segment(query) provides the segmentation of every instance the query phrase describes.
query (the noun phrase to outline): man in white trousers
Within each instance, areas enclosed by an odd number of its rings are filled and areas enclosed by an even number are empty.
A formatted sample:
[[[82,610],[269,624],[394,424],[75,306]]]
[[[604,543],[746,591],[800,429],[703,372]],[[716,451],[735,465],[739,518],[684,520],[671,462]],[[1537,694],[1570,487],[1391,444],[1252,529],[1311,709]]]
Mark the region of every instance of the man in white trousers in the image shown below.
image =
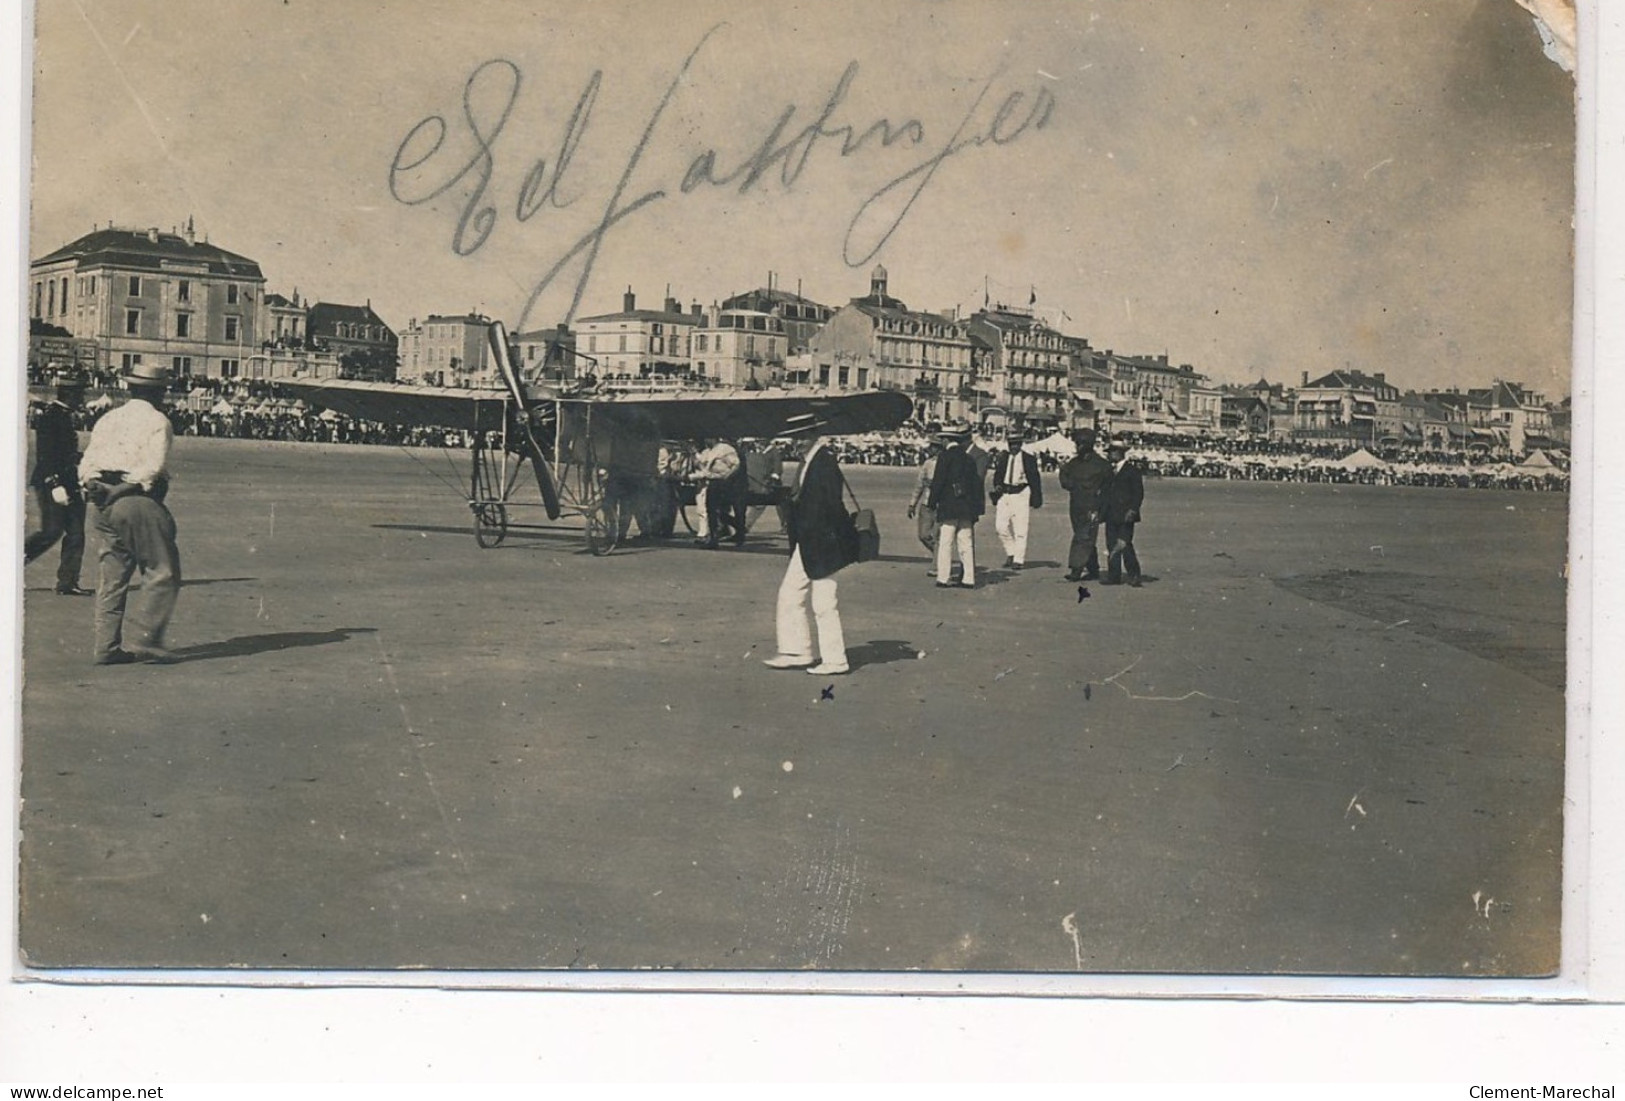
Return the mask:
[[[764,663],[774,669],[803,669],[815,676],[847,674],[849,667],[837,599],[836,572],[858,560],[858,534],[843,499],[844,480],[831,449],[826,446],[821,430],[817,430],[801,462],[786,509],[786,524],[791,550],[789,562],[778,592],[776,611],[777,654]]]
[[[1042,508],[1042,489],[1036,457],[1024,449],[1022,437],[1014,436],[1008,440],[1008,449],[997,456],[993,465],[993,483],[991,494],[995,508],[995,529],[1005,552],[1004,569],[1024,570],[1031,509]]]

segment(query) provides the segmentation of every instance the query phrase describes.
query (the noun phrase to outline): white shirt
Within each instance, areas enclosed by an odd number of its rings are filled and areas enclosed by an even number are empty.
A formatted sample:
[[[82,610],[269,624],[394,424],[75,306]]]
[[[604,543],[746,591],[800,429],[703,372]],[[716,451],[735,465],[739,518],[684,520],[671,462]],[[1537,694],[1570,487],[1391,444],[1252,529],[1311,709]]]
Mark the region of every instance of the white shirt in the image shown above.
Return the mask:
[[[1026,487],[1027,483],[1022,450],[1019,446],[1009,450],[1004,477],[1005,487],[1014,489]]]
[[[700,452],[696,457],[696,476],[709,481],[723,480],[733,475],[739,468],[740,458],[736,449],[725,441],[721,441],[711,447]]]
[[[797,474],[795,492],[799,494],[802,485],[808,468],[812,459],[824,446],[826,441],[822,437],[818,437],[802,458]]]
[[[96,478],[104,471],[123,471],[125,482],[138,482],[149,492],[159,478],[167,476],[167,462],[173,437],[173,427],[168,417],[142,398],[131,398],[126,404],[103,415],[93,428],[90,440],[79,466],[80,484]]]

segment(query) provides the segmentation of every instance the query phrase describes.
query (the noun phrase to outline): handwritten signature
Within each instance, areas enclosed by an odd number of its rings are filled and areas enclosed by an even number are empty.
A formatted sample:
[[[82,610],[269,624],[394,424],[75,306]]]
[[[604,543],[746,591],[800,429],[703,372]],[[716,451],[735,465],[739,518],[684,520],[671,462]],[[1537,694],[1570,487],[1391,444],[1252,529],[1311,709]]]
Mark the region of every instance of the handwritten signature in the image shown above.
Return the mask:
[[[398,146],[389,171],[390,194],[399,203],[415,206],[428,203],[461,184],[467,191],[450,244],[457,255],[472,256],[489,241],[500,220],[496,194],[497,150],[525,81],[519,65],[497,57],[476,66],[464,83],[459,141],[473,146],[466,159],[450,151],[451,125],[443,115],[430,115],[413,125]],[[877,148],[926,146],[927,128],[915,117],[896,125],[884,117],[862,129],[835,121],[861,68],[855,60],[847,65],[816,115],[798,130],[792,127],[800,106],[787,104],[753,152],[731,167],[721,166],[722,155],[710,147],[693,159],[675,187],[677,197],[705,188],[733,188],[745,195],[773,174],[786,189],[799,181],[819,147],[828,146],[844,158]],[[971,148],[1007,145],[1048,124],[1057,102],[1048,88],[1009,91],[988,114],[982,111],[1002,73],[996,72],[983,82],[951,135],[928,156],[866,197],[851,217],[843,242],[843,259],[851,268],[864,265],[884,247],[945,162]],[[667,109],[704,47],[726,24],[710,27],[688,54],[650,114],[596,225],[567,248],[534,284],[517,324],[522,331],[539,297],[573,264],[580,265],[566,324],[573,320],[588,286],[598,255],[609,232],[640,209],[674,197],[671,183],[628,197],[634,176]],[[548,209],[565,210],[582,198],[570,189],[572,164],[587,132],[604,78],[600,69],[586,80],[552,158],[534,158],[510,198],[512,220],[522,224]]]

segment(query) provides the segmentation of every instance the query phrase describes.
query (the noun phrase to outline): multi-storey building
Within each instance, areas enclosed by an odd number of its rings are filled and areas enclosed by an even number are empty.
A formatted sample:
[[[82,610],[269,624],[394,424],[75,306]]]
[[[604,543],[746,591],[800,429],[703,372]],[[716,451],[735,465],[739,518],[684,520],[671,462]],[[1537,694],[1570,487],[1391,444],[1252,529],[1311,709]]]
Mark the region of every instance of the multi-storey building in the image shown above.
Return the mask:
[[[1222,393],[1220,429],[1229,434],[1256,436],[1265,436],[1269,435],[1271,419],[1268,401],[1252,392],[1231,390]]]
[[[1299,440],[1333,442],[1364,446],[1393,445],[1403,440],[1400,390],[1386,382],[1385,373],[1369,375],[1349,369],[1332,372],[1312,381],[1306,371],[1294,400],[1292,435]]]
[[[399,342],[397,336],[372,309],[369,301],[364,306],[318,302],[309,307],[305,324],[306,344],[337,355],[349,375],[389,381],[396,379],[399,361]]]
[[[578,369],[574,335],[563,322],[554,327],[534,330],[513,334],[510,341],[515,351],[515,360],[522,377],[529,379],[568,379],[576,377]]]
[[[1166,354],[1150,357],[1125,356],[1106,350],[1107,370],[1114,380],[1113,399],[1124,410],[1123,417],[1130,426],[1137,422],[1141,428],[1151,425],[1191,428],[1217,425],[1214,392],[1207,390],[1207,379],[1188,364],[1172,366]],[[1192,417],[1193,393],[1203,390],[1201,421]]]
[[[163,233],[158,229],[98,229],[30,263],[30,316],[66,329],[73,337],[94,342],[97,370],[126,371],[140,362],[168,366],[179,376],[233,378],[241,376],[243,361],[258,348],[265,318],[261,296],[266,281],[257,262],[197,239],[190,221],[184,232]]]
[[[498,388],[504,385],[498,376],[489,348],[489,331],[493,320],[483,315],[471,313],[463,315],[430,315],[422,320],[412,318],[399,337],[400,365],[397,372],[398,381],[450,387]]]
[[[296,289],[291,299],[273,291],[265,293],[262,300],[266,310],[266,321],[260,334],[262,348],[303,348],[306,329],[306,308],[301,303]]]
[[[635,294],[630,287],[623,296],[623,309],[618,312],[576,319],[576,351],[593,373],[602,376],[647,377],[689,374],[692,369],[691,335],[703,321],[699,305],[686,314],[676,299],[668,296],[662,310],[641,310],[637,308]]]
[[[702,323],[693,331],[690,348],[694,374],[724,386],[757,387],[784,381],[789,339],[785,322],[774,313],[738,308],[722,308],[707,310]]]
[[[1068,380],[1077,357],[1074,340],[1048,327],[1028,309],[1000,305],[974,313],[965,324],[970,338],[984,350],[979,381],[985,381],[994,403],[1031,424],[1059,424],[1072,403]]]
[[[1469,412],[1473,427],[1493,433],[1495,446],[1521,456],[1532,449],[1552,446],[1550,411],[1544,396],[1527,388],[1521,383],[1496,380],[1489,388],[1468,390]]]
[[[835,312],[833,308],[804,297],[798,292],[792,293],[773,286],[770,278],[769,286],[742,293],[723,300],[720,307],[724,311],[742,310],[769,314],[779,319],[787,343],[786,358],[807,352],[813,337]]]
[[[916,417],[922,420],[950,421],[971,419],[978,403],[975,387],[980,356],[963,322],[942,315],[912,311],[903,302],[889,295],[887,270],[879,265],[872,271],[870,293],[835,311],[829,321],[814,337],[809,350],[812,377],[807,380],[817,385],[856,389],[885,388],[908,392],[914,399]]]

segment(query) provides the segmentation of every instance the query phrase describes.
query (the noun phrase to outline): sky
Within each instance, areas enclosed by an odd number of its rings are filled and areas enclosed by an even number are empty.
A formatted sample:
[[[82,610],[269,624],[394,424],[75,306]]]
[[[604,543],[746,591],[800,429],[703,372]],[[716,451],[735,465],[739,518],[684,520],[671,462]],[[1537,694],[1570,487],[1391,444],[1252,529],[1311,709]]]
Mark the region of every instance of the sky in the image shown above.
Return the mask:
[[[1404,388],[1481,386],[1503,377],[1559,398],[1570,392],[1575,139],[1572,77],[1545,55],[1533,19],[1513,0],[1354,3],[1349,0],[1077,0],[776,3],[522,0],[39,0],[35,18],[30,256],[41,256],[100,225],[180,227],[189,219],[215,244],[259,261],[273,291],[372,306],[395,328],[432,313],[480,312],[526,329],[618,309],[629,286],[642,306],[712,301],[775,280],[833,306],[866,292],[874,265],[887,267],[890,292],[916,309],[974,311],[988,299],[1026,306],[1099,348],[1187,362],[1219,382],[1288,381],[1344,367],[1385,374]]]

